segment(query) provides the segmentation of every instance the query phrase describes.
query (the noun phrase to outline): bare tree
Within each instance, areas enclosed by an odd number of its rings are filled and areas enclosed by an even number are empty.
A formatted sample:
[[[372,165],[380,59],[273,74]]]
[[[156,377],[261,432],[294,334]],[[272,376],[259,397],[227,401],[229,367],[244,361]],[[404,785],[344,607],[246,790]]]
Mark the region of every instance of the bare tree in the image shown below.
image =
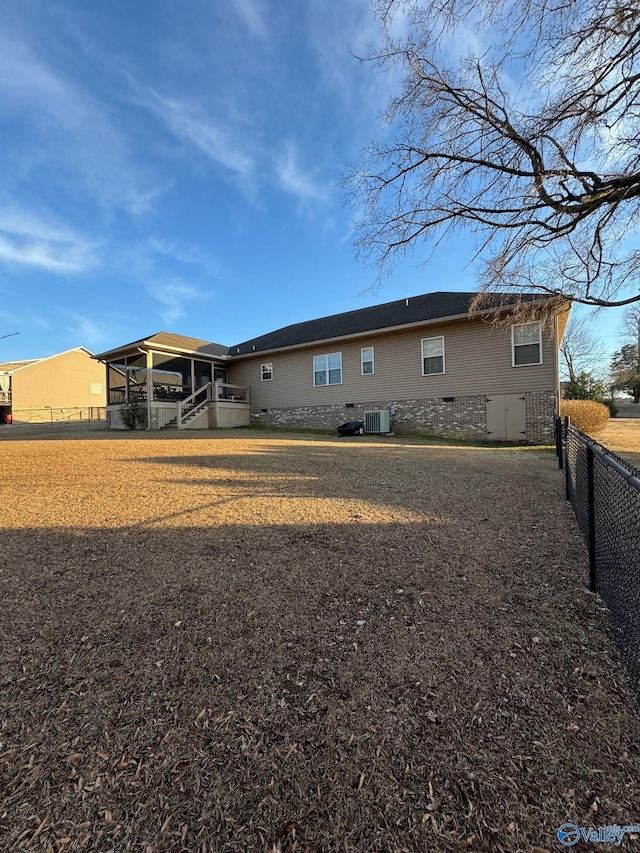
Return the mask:
[[[640,300],[640,252],[625,241],[637,226],[640,210],[640,0],[558,0],[490,0],[484,5],[471,0],[373,0],[386,32],[385,47],[365,58],[379,69],[399,74],[400,90],[388,105],[381,139],[364,151],[362,163],[344,177],[351,202],[364,213],[357,229],[357,252],[384,275],[398,258],[424,240],[437,243],[445,235],[466,227],[476,234],[480,293],[532,292],[595,306],[627,305]],[[460,52],[471,33],[478,47]]]
[[[635,404],[640,402],[640,305],[629,305],[624,311],[621,329],[622,336],[629,341],[617,352],[613,355],[611,365],[611,373],[614,386],[619,390],[623,390],[632,395]]]
[[[621,330],[624,337],[631,340],[635,344],[640,354],[640,305],[630,305],[624,311]]]
[[[575,383],[579,374],[584,372],[597,374],[606,355],[606,348],[603,341],[597,338],[590,326],[590,318],[582,317],[572,314],[567,323],[560,347],[560,355],[570,382]]]

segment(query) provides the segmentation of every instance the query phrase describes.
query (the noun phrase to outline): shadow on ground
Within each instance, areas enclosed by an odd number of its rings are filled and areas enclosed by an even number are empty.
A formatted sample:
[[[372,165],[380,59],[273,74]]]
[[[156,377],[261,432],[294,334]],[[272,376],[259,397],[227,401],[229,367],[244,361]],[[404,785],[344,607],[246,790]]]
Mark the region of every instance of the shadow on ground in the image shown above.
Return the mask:
[[[562,499],[562,480],[548,454],[272,441],[258,437],[252,442],[167,443],[164,456],[154,441],[134,457],[129,442],[47,446],[47,471],[34,473],[35,446],[15,447],[13,496],[19,505],[15,516],[8,513],[0,581],[1,683],[0,776],[0,841],[5,849],[187,851],[460,851],[529,851],[535,846],[552,847],[560,823],[630,824],[637,818],[640,726],[600,601],[584,591],[585,553],[570,512]]]

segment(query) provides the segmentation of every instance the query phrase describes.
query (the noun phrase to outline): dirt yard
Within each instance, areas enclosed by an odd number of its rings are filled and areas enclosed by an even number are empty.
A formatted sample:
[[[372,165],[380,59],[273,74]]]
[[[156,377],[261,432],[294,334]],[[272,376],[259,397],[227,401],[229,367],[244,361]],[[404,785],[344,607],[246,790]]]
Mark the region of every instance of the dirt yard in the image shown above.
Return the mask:
[[[557,850],[556,829],[565,821],[592,826],[640,823],[640,722],[599,599],[585,592],[586,557],[552,452],[544,450],[453,448],[399,440],[335,439],[254,432],[146,434],[33,430],[1,432],[0,689],[0,851],[154,852],[370,853]]]

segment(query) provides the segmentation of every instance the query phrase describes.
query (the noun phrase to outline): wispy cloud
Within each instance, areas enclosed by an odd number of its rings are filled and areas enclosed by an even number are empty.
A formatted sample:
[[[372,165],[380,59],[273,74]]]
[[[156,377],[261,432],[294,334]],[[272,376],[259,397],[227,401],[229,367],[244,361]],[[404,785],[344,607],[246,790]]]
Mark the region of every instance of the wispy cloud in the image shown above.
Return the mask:
[[[12,152],[11,169],[5,171],[2,182],[6,188],[13,173],[36,180],[46,172],[50,182],[77,200],[81,197],[101,206],[120,208],[132,213],[146,212],[152,207],[162,187],[157,187],[146,164],[135,159],[126,133],[118,126],[113,110],[107,108],[79,82],[47,62],[15,32],[5,32],[0,35],[0,54],[3,58],[0,70],[0,96],[5,114],[19,118],[24,124],[23,136],[30,144]]]
[[[217,261],[200,248],[169,237],[154,236],[139,242],[120,245],[114,255],[113,262],[119,276],[126,275],[131,284],[133,295],[144,293],[144,300],[148,307],[146,314],[147,320],[154,317],[169,326],[179,319],[201,313],[205,304],[215,293],[215,282],[221,277]]]
[[[266,38],[268,34],[264,4],[258,0],[232,0],[232,5],[235,11],[252,35],[261,38]]]
[[[164,306],[161,315],[163,322],[169,325],[188,315],[187,304],[207,299],[210,294],[195,287],[179,279],[171,279],[164,281],[155,281],[147,287],[149,293]]]
[[[0,261],[21,265],[45,269],[50,272],[61,274],[82,272],[96,266],[98,245],[83,238],[71,230],[45,220],[36,215],[22,210],[0,209]]]
[[[151,237],[144,243],[154,254],[184,264],[200,266],[216,277],[220,276],[220,268],[218,262],[213,258],[201,247],[184,243],[177,240],[163,239]]]
[[[281,187],[301,200],[306,201],[325,201],[328,196],[328,187],[300,166],[297,152],[293,144],[289,143],[286,147],[284,154],[276,165],[276,173]]]
[[[91,318],[81,314],[69,312],[65,312],[65,316],[69,318],[70,324],[67,329],[67,333],[70,338],[78,341],[78,345],[83,345],[91,349],[95,350],[110,339],[111,331],[111,326],[101,325]]]
[[[166,98],[151,90],[151,96],[146,100],[146,104],[164,123],[174,136],[195,146],[212,162],[222,167],[236,177],[244,180],[250,177],[255,167],[255,159],[249,151],[243,139],[246,134],[235,134],[229,121],[217,121],[198,103],[179,98]]]
[[[221,277],[220,263],[205,248],[168,236],[150,236],[143,240],[118,244],[113,247],[110,260],[121,275],[127,273],[143,284],[151,286],[155,280],[165,278],[169,269],[178,279],[202,276],[204,271],[208,279]],[[184,267],[199,267],[202,269],[185,269]]]
[[[382,44],[383,34],[382,26],[372,13],[369,0],[355,0],[347,4],[328,4],[323,0],[307,0],[306,8],[307,14],[307,37],[325,88],[341,103],[348,106],[350,121],[370,121],[385,105],[393,85],[389,75],[377,74],[372,67],[360,63],[358,59],[366,56]]]
[[[0,323],[4,324],[7,327],[11,327],[11,329],[3,329],[1,334],[9,334],[9,331],[13,332],[19,325],[22,319],[19,315],[12,311],[8,311],[3,308],[0,311]]]

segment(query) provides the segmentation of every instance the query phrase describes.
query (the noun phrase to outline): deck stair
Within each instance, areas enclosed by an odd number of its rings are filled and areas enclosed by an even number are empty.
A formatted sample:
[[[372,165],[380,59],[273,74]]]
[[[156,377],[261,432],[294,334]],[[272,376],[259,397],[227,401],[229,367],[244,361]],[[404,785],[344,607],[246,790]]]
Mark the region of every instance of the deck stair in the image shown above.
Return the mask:
[[[249,397],[249,388],[232,385],[217,381],[198,388],[190,397],[178,402],[176,414],[159,428],[164,430],[192,428],[244,426],[250,424]]]
[[[187,428],[191,425],[203,414],[208,411],[209,404],[212,399],[213,383],[209,383],[199,388],[192,394],[183,401],[178,403],[176,419],[175,420],[177,429],[182,429]]]
[[[196,419],[201,414],[208,410],[209,404],[209,400],[204,400],[206,401],[197,403],[183,410],[181,420],[182,427],[186,427]]]

